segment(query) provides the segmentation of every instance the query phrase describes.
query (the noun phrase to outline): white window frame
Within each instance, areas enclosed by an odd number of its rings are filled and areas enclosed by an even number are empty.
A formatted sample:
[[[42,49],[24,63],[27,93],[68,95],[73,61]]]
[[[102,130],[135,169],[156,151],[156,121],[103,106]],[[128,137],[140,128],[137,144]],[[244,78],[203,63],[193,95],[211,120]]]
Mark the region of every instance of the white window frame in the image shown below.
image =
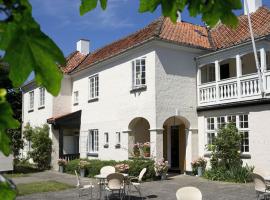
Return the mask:
[[[79,91],[77,90],[78,91],[74,91],[73,94],[74,95],[73,99],[73,103],[74,105],[78,105],[79,103]]]
[[[98,153],[99,151],[99,136],[98,129],[90,129],[88,133],[88,152],[91,153]]]
[[[225,124],[231,122],[230,118],[235,119],[235,122],[234,122],[239,132],[239,134],[246,133],[247,133],[248,137],[247,138],[248,141],[247,144],[243,144],[243,141],[246,138],[242,138],[241,144],[241,153],[244,154],[249,154],[250,152],[250,143],[249,138],[250,140],[249,121],[249,115],[244,113],[240,114],[233,114],[224,116],[212,117],[205,117],[206,128],[205,129],[205,142],[206,148],[209,144],[208,141],[210,140],[208,136],[208,135],[212,135],[214,134],[216,138],[219,129],[219,125],[223,124],[224,123],[219,123],[219,121],[218,119],[224,118],[225,120]],[[241,117],[239,116],[247,116],[247,120],[240,120]],[[210,120],[212,120],[210,128],[209,128],[208,124],[208,120],[212,119]],[[210,152],[207,147],[206,150],[206,152]],[[248,151],[246,150],[242,151],[243,148],[246,149],[248,149]],[[242,123],[245,126],[241,126]],[[214,126],[213,125],[212,121],[213,123],[214,121]],[[244,145],[244,147],[242,147],[242,145]],[[210,137],[212,138],[211,140],[214,138]]]
[[[45,107],[45,88],[41,87],[39,89],[39,108],[44,107]]]
[[[140,57],[142,58],[137,58],[132,61],[132,88],[136,88],[145,87],[146,85],[146,57]],[[143,66],[143,62],[144,60],[144,64]]]
[[[116,132],[116,145],[120,145],[121,143],[121,132]]]
[[[99,75],[97,74],[94,75],[89,77],[89,91],[88,89],[89,93],[89,100],[97,99],[99,96]]]
[[[109,144],[109,134],[110,133],[106,132],[104,134],[104,144],[107,145]]]
[[[33,90],[29,92],[29,106],[28,110],[30,111],[34,110],[34,90]]]

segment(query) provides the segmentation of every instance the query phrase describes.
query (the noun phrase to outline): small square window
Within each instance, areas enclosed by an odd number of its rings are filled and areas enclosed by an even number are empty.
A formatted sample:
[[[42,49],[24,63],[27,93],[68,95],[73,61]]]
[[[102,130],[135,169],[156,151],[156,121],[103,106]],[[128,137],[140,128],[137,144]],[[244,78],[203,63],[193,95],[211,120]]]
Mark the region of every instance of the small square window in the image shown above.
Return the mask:
[[[79,103],[79,91],[74,91],[74,105],[78,105]]]

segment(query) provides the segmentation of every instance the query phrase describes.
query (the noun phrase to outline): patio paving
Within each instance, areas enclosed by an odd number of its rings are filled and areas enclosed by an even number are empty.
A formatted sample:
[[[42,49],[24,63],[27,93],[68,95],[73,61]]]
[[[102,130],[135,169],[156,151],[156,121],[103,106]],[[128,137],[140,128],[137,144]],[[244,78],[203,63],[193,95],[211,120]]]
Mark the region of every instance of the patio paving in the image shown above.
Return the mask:
[[[253,183],[245,184],[238,184],[218,182],[209,181],[202,178],[182,175],[174,176],[169,179],[170,180],[147,182],[143,183],[143,193],[144,199],[163,200],[176,200],[175,194],[178,188],[186,186],[193,186],[198,187],[201,191],[203,196],[203,200],[255,200],[256,198],[254,187]],[[37,173],[27,177],[14,178],[13,180],[16,184],[21,183],[26,183],[44,181],[53,180],[73,185],[76,185],[76,180],[75,176],[66,174],[62,174],[57,172],[51,171],[47,171],[45,172]],[[18,200],[69,200],[78,199],[78,194],[77,189],[71,189],[55,192],[51,192],[34,194],[30,195],[17,197]],[[90,180],[84,177],[83,181],[88,181]],[[130,198],[134,200],[140,198]],[[88,199],[85,197],[81,199]]]

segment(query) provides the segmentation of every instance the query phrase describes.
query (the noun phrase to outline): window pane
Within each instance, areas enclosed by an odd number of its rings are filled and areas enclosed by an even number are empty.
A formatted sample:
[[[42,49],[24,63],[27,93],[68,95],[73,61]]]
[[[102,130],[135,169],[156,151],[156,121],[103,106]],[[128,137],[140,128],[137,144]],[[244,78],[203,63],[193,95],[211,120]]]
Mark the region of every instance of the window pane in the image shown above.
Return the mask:
[[[217,120],[217,128],[219,129],[225,126],[225,117],[218,117]]]
[[[240,132],[241,138],[241,152],[249,152],[249,132],[247,131],[243,132]]]

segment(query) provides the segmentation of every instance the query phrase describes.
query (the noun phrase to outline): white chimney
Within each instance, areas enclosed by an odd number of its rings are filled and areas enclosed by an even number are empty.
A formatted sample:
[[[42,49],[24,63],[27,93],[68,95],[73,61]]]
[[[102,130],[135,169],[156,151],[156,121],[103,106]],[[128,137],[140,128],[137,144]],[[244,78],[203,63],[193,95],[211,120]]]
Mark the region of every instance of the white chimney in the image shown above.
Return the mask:
[[[85,55],[89,54],[89,47],[90,43],[89,40],[84,39],[80,39],[77,43],[77,51],[78,51],[83,54]]]
[[[182,20],[181,16],[181,12],[177,11],[178,19],[177,17],[177,22],[181,22]]]
[[[257,12],[255,11],[262,6],[262,0],[244,0],[244,14],[247,15],[249,10],[249,13]],[[247,2],[248,9],[247,11],[246,4]]]

